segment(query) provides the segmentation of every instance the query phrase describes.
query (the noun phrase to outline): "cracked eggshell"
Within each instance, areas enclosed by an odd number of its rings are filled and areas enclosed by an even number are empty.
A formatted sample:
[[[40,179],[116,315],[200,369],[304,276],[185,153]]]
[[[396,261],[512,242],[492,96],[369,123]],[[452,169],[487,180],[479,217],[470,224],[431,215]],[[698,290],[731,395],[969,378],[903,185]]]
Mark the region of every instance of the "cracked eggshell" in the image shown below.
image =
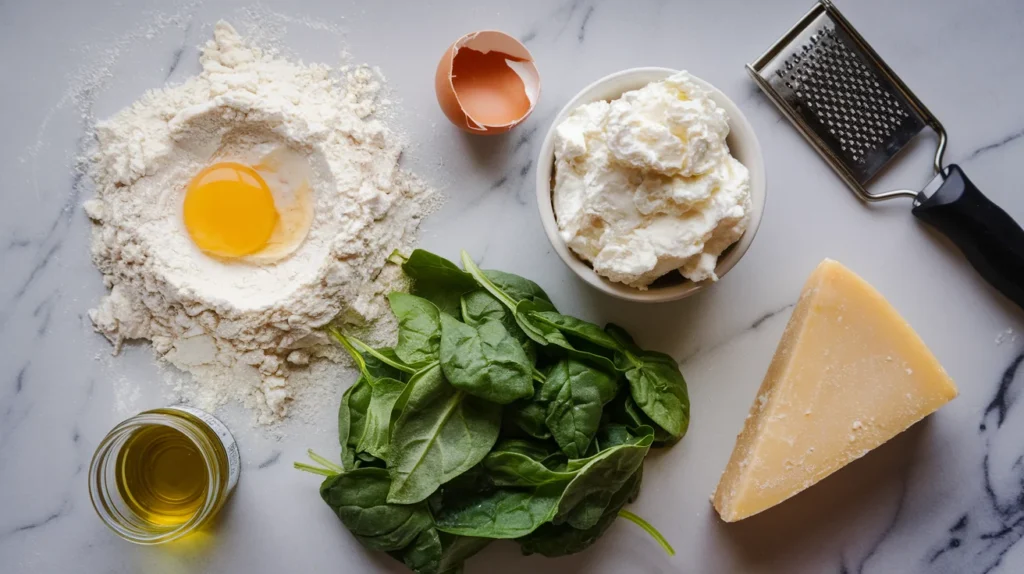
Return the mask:
[[[525,46],[512,36],[499,31],[488,30],[470,33],[460,38],[448,48],[441,59],[435,75],[435,86],[437,98],[442,110],[451,122],[461,129],[470,133],[487,135],[500,134],[508,131],[526,119],[533,110],[540,95],[540,78],[532,56]]]

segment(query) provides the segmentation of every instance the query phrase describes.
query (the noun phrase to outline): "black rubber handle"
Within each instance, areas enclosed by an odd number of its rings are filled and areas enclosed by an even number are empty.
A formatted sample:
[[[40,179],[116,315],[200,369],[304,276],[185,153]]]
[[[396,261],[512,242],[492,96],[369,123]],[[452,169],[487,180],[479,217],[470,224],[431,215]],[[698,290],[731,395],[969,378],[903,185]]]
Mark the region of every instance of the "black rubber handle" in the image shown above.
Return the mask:
[[[957,165],[949,165],[943,171],[944,180],[936,192],[913,208],[913,214],[939,231],[953,241],[983,278],[1024,310],[1024,230],[1004,211],[983,195],[972,183]]]

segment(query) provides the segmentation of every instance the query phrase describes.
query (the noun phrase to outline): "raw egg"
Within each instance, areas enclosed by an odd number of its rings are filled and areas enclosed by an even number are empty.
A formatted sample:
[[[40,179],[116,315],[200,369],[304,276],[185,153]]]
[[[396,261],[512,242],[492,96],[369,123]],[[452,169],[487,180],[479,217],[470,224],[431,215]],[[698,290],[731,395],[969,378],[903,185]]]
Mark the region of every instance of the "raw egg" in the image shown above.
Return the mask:
[[[295,251],[308,234],[314,215],[308,163],[298,153],[279,147],[251,165],[236,161],[218,161],[201,170],[186,186],[182,213],[185,228],[195,245],[206,254],[223,259],[237,259],[257,263],[272,262],[283,258]]]
[[[481,31],[465,35],[448,48],[438,66],[435,78],[435,88],[439,104],[450,121],[467,132],[488,135],[506,132],[525,120],[535,107],[540,91],[540,78],[531,55],[524,45],[510,35],[498,31]]]

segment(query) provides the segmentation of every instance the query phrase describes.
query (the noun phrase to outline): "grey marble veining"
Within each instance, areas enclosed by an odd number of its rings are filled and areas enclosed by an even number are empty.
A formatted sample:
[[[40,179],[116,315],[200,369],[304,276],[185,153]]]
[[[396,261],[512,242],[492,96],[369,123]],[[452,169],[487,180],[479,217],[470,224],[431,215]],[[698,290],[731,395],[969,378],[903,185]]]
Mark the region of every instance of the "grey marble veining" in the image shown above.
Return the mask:
[[[0,369],[0,570],[7,572],[376,572],[401,572],[388,558],[364,552],[316,496],[316,479],[290,469],[308,447],[334,453],[334,404],[326,405],[321,424],[293,422],[276,435],[249,427],[241,412],[224,411],[241,444],[244,468],[237,492],[209,534],[161,548],[135,547],[113,536],[94,515],[85,487],[89,458],[105,431],[132,412],[166,403],[169,387],[146,345],[128,345],[117,358],[84,314],[104,292],[89,259],[88,222],[80,207],[90,186],[74,168],[88,125],[136,100],[145,90],[181,81],[198,70],[197,49],[221,17],[260,37],[275,39],[289,56],[336,65],[342,52],[380,67],[398,104],[393,120],[409,137],[406,163],[451,197],[444,209],[424,222],[422,245],[450,256],[467,247],[478,260],[538,279],[561,307],[582,317],[625,324],[642,342],[679,358],[690,385],[694,422],[681,445],[650,457],[641,496],[631,508],[658,526],[679,552],[671,559],[634,527],[620,520],[597,546],[577,556],[555,560],[521,556],[511,544],[495,544],[469,563],[468,572],[655,572],[1016,573],[1024,570],[1024,336],[1024,315],[980,280],[951,245],[913,220],[907,203],[862,206],[755,87],[742,70],[810,7],[806,0],[697,2],[582,0],[367,2],[318,0],[42,1],[0,3]],[[759,134],[768,170],[768,204],[759,235],[743,261],[719,285],[685,301],[655,306],[622,303],[590,290],[561,265],[540,228],[533,191],[534,164],[541,139],[558,110],[582,87],[602,75],[636,65],[686,68],[724,90],[743,109]],[[958,383],[962,395],[937,414],[788,503],[735,525],[721,524],[707,502],[806,275],[824,256],[839,259],[873,283],[919,332]],[[946,160],[960,164],[980,188],[1018,220],[1024,220],[1019,168],[1024,152],[1024,10],[1019,0],[905,0],[898,7],[881,0],[845,0],[839,7],[942,121],[951,137]],[[544,82],[540,104],[527,122],[506,136],[483,139],[457,132],[438,111],[433,92],[433,70],[445,46],[467,31],[496,27],[519,36],[535,55]],[[879,188],[922,185],[928,180],[932,139],[925,135],[876,184]]]

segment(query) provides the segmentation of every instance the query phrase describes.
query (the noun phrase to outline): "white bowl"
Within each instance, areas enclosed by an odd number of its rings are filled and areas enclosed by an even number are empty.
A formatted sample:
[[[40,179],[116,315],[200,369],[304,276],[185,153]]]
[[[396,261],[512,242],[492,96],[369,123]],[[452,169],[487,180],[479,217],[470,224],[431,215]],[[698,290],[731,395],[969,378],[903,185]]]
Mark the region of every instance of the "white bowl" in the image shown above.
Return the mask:
[[[537,165],[537,199],[543,226],[552,245],[565,264],[587,283],[606,293],[624,299],[643,302],[659,302],[675,300],[689,296],[713,283],[712,281],[693,282],[672,271],[679,281],[666,284],[656,284],[644,291],[609,280],[597,274],[588,263],[577,257],[560,237],[552,203],[552,176],[554,168],[554,139],[556,127],[578,106],[595,101],[616,99],[624,93],[664,79],[677,71],[666,68],[647,67],[629,69],[606,76],[583,89],[562,109],[550,127],[542,145]],[[710,91],[715,102],[727,112],[731,131],[726,141],[733,156],[748,168],[750,176],[752,210],[749,225],[739,240],[721,255],[717,264],[716,273],[720,279],[741,259],[754,239],[764,210],[766,191],[765,169],[760,145],[752,127],[738,107],[718,89],[701,79],[693,77],[694,81]]]

